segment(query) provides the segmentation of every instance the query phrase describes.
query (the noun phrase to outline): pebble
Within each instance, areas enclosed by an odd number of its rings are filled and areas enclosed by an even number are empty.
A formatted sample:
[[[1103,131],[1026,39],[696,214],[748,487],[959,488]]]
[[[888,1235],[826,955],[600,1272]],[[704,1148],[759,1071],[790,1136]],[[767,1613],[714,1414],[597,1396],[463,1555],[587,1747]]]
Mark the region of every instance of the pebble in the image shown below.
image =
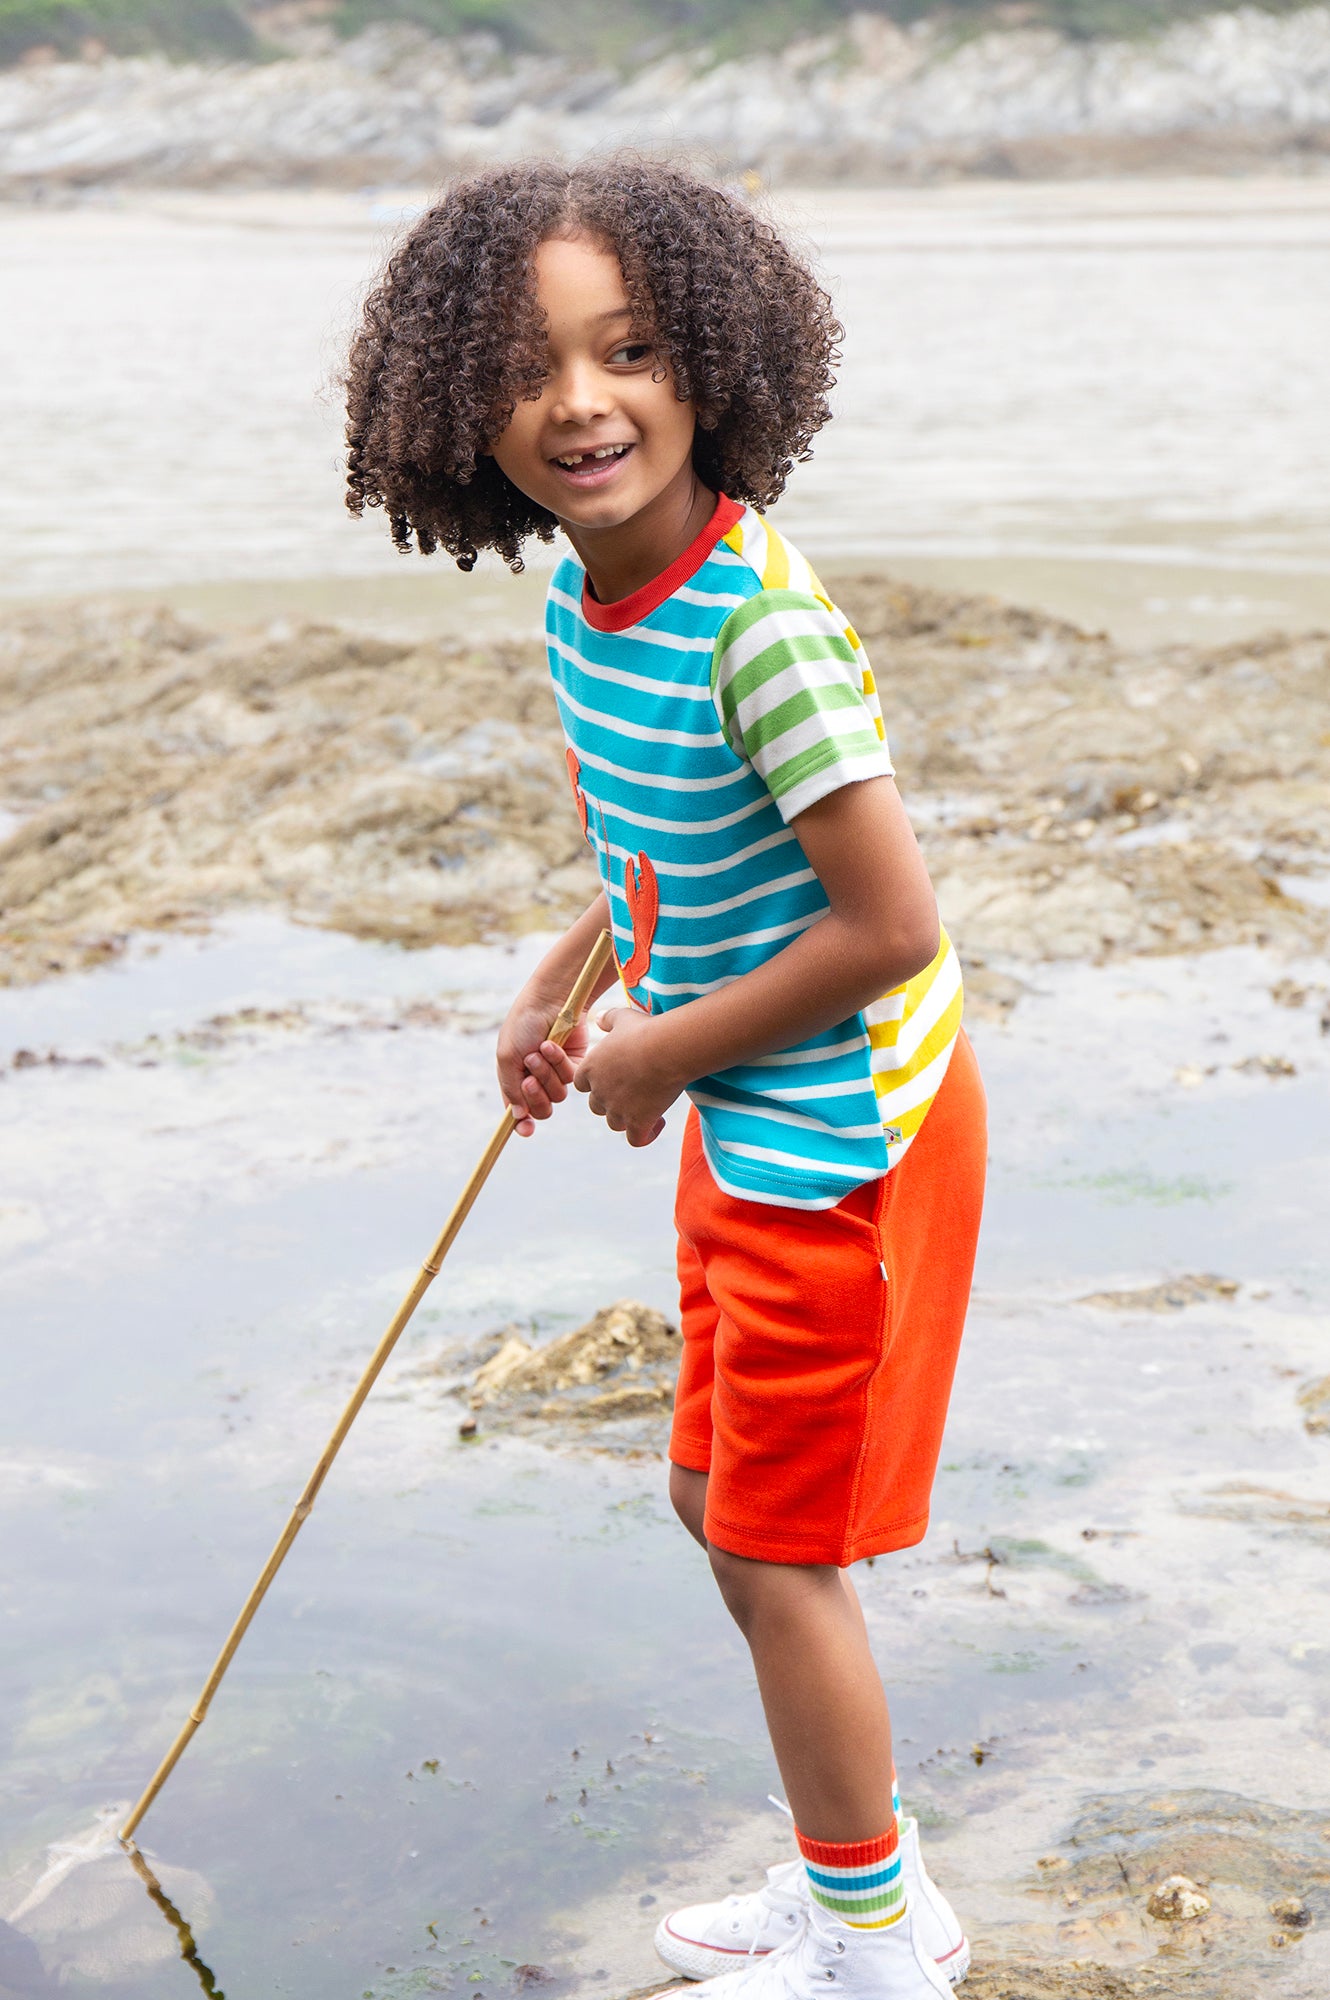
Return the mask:
[[[1211,1908],[1210,1899],[1199,1885],[1183,1875],[1174,1875],[1167,1878],[1154,1889],[1146,1904],[1150,1915],[1159,1921],[1170,1922],[1187,1921],[1206,1914]]]

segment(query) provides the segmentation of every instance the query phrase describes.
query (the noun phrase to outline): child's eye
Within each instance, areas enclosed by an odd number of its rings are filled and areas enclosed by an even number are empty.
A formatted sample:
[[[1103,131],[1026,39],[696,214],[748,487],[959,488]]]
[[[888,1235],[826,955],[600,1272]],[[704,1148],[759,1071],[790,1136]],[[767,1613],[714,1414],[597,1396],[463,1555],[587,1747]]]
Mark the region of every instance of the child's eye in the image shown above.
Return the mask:
[[[630,342],[619,345],[610,356],[611,362],[629,365],[639,365],[651,356],[653,351],[650,343]]]

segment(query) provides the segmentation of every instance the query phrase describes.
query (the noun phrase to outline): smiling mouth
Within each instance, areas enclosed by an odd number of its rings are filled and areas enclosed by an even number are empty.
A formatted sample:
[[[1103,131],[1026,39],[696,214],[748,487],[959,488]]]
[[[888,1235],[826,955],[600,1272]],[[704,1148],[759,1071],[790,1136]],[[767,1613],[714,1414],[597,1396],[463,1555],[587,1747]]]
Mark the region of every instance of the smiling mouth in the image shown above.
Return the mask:
[[[633,444],[612,444],[581,451],[556,455],[551,462],[559,471],[582,480],[609,472],[633,450]]]

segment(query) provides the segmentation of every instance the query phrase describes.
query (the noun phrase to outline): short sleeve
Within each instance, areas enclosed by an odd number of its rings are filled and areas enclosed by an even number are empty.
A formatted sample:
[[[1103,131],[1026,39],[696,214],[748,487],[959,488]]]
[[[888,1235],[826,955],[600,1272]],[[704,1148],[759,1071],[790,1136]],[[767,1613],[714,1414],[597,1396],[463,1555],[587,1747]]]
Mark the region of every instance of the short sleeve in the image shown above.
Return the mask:
[[[732,750],[750,761],[768,787],[786,823],[842,786],[893,772],[872,673],[857,636],[828,601],[804,591],[774,589],[758,592],[730,615],[717,638],[712,661],[712,693],[722,729]]]

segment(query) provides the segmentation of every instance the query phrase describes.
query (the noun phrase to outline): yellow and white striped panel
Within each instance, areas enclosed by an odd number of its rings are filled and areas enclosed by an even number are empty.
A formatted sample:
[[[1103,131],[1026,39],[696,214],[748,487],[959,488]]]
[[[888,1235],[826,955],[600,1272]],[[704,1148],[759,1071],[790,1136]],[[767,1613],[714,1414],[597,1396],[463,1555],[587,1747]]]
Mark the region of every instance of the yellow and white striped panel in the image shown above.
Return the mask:
[[[944,1077],[962,1021],[963,991],[959,961],[944,930],[936,957],[926,969],[863,1010],[871,1047],[870,1061],[877,1099],[888,1141],[891,1164],[895,1164],[920,1127]]]

